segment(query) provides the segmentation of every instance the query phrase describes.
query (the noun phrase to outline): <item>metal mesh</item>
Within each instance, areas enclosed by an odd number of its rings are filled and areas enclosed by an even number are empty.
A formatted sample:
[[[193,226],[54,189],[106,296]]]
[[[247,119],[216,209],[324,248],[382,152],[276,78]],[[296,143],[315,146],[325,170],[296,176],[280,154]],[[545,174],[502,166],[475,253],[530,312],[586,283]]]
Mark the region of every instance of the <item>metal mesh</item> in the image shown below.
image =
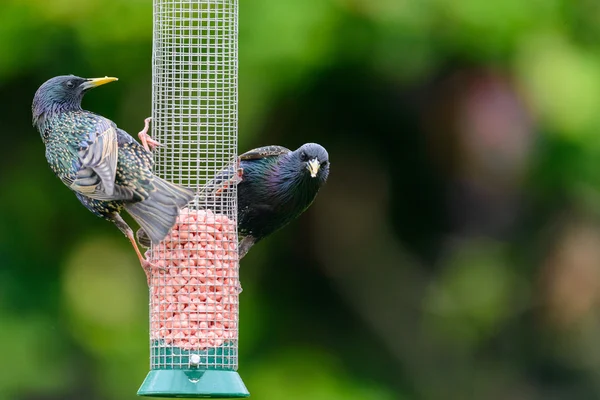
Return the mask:
[[[237,0],[154,0],[154,20],[152,137],[163,144],[154,151],[156,174],[172,182],[197,189],[198,195],[181,214],[176,225],[165,240],[150,250],[150,261],[168,270],[153,273],[150,282],[151,369],[178,368],[237,369],[238,321],[238,300],[240,289],[238,275],[236,186],[232,183],[236,177],[237,137]],[[218,176],[219,187],[227,187],[206,197],[204,185]]]

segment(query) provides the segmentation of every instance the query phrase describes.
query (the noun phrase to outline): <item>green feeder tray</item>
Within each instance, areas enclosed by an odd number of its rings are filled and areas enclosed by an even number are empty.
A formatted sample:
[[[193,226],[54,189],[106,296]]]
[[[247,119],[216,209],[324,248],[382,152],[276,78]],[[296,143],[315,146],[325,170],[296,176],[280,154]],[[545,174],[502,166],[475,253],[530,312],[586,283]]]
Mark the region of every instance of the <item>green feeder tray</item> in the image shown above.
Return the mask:
[[[137,393],[140,396],[156,397],[179,398],[244,398],[249,397],[249,393],[239,375],[236,371],[199,369],[159,369],[150,371]]]
[[[161,342],[155,342],[152,351],[153,359],[158,360],[157,367],[150,371],[137,393],[140,396],[176,398],[244,398],[249,397],[249,393],[238,373],[234,369],[234,365],[228,366],[227,362],[231,356],[235,356],[235,350],[227,344],[221,347],[201,352],[191,352],[172,347],[163,347]],[[190,365],[185,369],[170,367],[172,365]],[[195,369],[193,365],[202,365]]]

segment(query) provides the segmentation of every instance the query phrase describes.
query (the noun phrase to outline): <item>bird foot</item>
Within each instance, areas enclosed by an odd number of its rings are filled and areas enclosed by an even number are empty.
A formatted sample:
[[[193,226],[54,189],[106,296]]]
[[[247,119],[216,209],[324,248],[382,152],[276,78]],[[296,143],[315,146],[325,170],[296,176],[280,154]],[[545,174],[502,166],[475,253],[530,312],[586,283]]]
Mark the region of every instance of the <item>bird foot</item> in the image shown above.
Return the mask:
[[[239,157],[237,157],[237,183],[241,182],[243,178],[243,169],[241,166],[241,158]]]
[[[241,168],[239,163],[239,159],[238,157],[237,169],[235,175],[223,183],[220,188],[215,191],[215,195],[219,195],[227,189],[232,184],[236,185],[240,183],[242,181],[243,177],[243,168]]]
[[[139,132],[138,136],[143,146],[148,152],[153,152],[154,148],[162,145],[161,143],[153,139],[147,133],[149,129],[149,124],[153,117],[149,117],[144,120],[145,125],[143,130]]]
[[[150,287],[152,272],[166,271],[168,269],[165,267],[159,266],[147,260],[148,259],[141,258],[140,260],[142,268],[143,268],[147,278],[147,282]]]

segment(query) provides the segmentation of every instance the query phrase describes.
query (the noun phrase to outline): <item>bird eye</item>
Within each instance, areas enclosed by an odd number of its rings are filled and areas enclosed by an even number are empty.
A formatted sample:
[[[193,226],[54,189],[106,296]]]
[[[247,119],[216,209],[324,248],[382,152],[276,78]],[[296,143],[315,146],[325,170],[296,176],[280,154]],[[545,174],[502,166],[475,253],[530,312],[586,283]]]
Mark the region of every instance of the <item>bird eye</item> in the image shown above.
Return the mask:
[[[306,153],[304,152],[302,152],[300,158],[301,156],[301,161],[306,162],[304,161],[308,161],[308,157]]]
[[[322,162],[321,163],[321,167],[323,167],[327,166],[329,162],[326,160]]]
[[[74,84],[72,81],[67,81],[66,86],[71,89],[74,88],[75,85]]]

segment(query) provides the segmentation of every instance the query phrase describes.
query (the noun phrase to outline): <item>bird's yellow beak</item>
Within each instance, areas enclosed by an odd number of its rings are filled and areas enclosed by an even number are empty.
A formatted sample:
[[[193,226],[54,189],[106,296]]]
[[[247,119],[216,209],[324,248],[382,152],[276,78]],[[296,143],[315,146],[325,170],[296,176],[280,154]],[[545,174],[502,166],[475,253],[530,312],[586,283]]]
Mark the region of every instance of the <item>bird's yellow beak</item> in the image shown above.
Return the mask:
[[[318,160],[315,158],[307,162],[307,169],[308,169],[310,173],[312,178],[315,178],[320,168],[320,164]]]
[[[118,78],[114,77],[105,77],[101,78],[93,78],[89,79],[81,85],[84,89],[88,89],[93,88],[118,80]]]

